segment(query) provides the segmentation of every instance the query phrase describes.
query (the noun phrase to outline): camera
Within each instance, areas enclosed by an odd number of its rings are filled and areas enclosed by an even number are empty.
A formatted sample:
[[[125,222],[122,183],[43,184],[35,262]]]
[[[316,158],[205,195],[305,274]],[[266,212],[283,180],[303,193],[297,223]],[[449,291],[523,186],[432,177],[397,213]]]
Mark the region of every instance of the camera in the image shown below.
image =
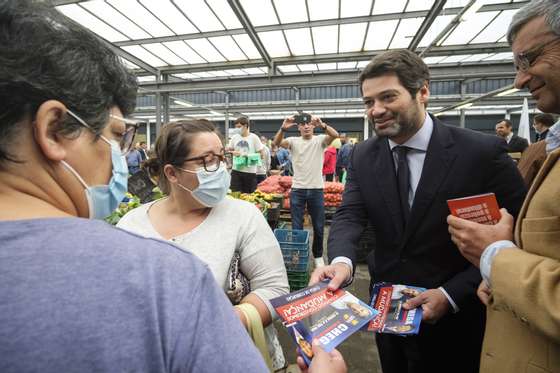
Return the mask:
[[[311,121],[311,114],[305,113],[299,113],[294,116],[294,120],[298,125],[301,124],[310,123]]]

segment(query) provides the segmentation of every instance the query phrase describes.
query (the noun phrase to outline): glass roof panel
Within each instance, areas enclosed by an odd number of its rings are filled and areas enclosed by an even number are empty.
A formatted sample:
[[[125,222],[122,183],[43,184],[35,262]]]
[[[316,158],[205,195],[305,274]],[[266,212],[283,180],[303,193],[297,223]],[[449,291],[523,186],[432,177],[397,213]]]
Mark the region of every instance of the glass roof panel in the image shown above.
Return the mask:
[[[162,43],[166,46],[188,63],[190,64],[203,63],[208,62],[195,52],[186,44],[182,41],[173,41],[169,42]]]
[[[439,61],[439,63],[456,63],[460,62],[465,59],[471,56],[469,55],[456,55],[452,56],[449,56]]]
[[[406,8],[406,12],[416,11],[429,10],[432,6],[435,0],[409,0]]]
[[[406,4],[407,0],[393,0],[389,1],[385,0],[386,1],[375,1],[374,7],[372,13],[373,14],[377,14],[398,13],[403,12]]]
[[[274,5],[278,13],[281,23],[305,22],[308,21],[306,5],[304,0],[274,0]]]
[[[218,77],[228,77],[232,75],[223,70],[216,70],[212,72],[214,73],[214,75]]]
[[[475,54],[463,60],[462,62],[476,62],[480,61],[485,58],[486,58],[493,54],[484,53],[486,54]]]
[[[173,32],[142,6],[140,6],[136,0],[107,0],[110,4],[124,14],[135,23],[143,29],[150,33],[154,37],[160,37],[173,35]]]
[[[262,32],[257,34],[271,57],[276,57],[289,56],[290,54],[283,35],[281,31],[271,31],[267,32]]]
[[[367,61],[359,61],[357,64],[357,68],[359,68],[359,69],[363,68],[369,64],[370,60],[365,60]]]
[[[427,65],[436,64],[446,58],[446,56],[436,56],[434,57],[424,57],[423,60]]]
[[[443,43],[443,45],[455,45],[466,44],[473,38],[496,16],[498,12],[477,12],[476,15],[471,17],[467,20],[460,23],[446,39]]]
[[[367,36],[366,41],[364,48],[366,50],[383,50],[387,48],[392,37],[396,27],[398,23],[398,20],[386,20],[388,21],[370,22]]]
[[[269,70],[268,67],[259,67],[259,68],[264,74],[268,74]]]
[[[139,69],[139,67],[133,63],[122,57],[119,57],[119,58],[121,61],[127,68],[132,69]]]
[[[409,18],[401,20],[399,26],[391,44],[389,48],[407,48],[411,41],[414,37],[424,18]]]
[[[181,65],[187,63],[176,55],[163,45],[159,43],[151,43],[149,44],[143,44],[142,46],[159,58],[171,65]]]
[[[310,20],[334,19],[338,18],[338,0],[307,0],[308,8],[309,8]]]
[[[296,72],[300,72],[299,67],[298,69],[297,65],[281,65],[277,67],[284,73]]]
[[[312,42],[311,37],[311,33],[309,28],[302,28],[300,29],[293,29],[285,31],[286,37],[288,41],[290,49],[293,55],[310,55],[314,54]]]
[[[278,19],[272,5],[271,0],[241,0],[242,7],[249,18],[253,26],[257,26],[278,24]]]
[[[347,52],[360,51],[362,47],[365,36],[365,31],[367,27],[367,23],[355,23],[353,24],[346,24],[340,25],[340,33],[339,48],[339,52]]]
[[[142,83],[149,82],[155,82],[155,76],[151,75],[149,76],[143,76],[137,77],[138,81],[138,82]]]
[[[217,37],[209,38],[210,42],[230,61],[237,60],[246,60],[247,58],[245,55],[237,45],[231,36],[223,36]]]
[[[149,0],[140,0],[142,4],[170,28],[175,34],[182,34],[197,33],[198,31],[195,27],[169,0],[160,0],[156,2]]]
[[[344,18],[360,16],[366,16],[370,14],[372,0],[341,0],[341,18]]]
[[[519,9],[511,9],[513,10],[502,11],[500,15],[477,36],[471,43],[481,43],[496,42],[503,37],[506,33],[510,23],[513,16]]]
[[[175,4],[179,7],[190,20],[193,23],[197,26],[200,31],[204,32],[211,31],[221,30],[225,29],[203,0],[175,0]],[[159,2],[157,2],[158,6]]]
[[[357,64],[357,62],[353,61],[355,62],[345,62],[337,63],[337,68],[340,69],[355,69]]]
[[[246,72],[250,75],[261,75],[265,73],[259,68],[243,68],[242,70]]]
[[[337,68],[337,64],[335,63],[321,63],[317,65],[320,71],[321,70],[336,70]]]
[[[260,54],[257,49],[254,45],[250,38],[247,34],[236,34],[238,35],[233,35],[233,37],[239,46],[248,57],[250,59],[257,59],[261,58]]]
[[[468,4],[470,0],[447,0],[446,5],[445,3],[444,9],[448,8],[452,8],[463,7]]]
[[[199,77],[191,73],[180,73],[178,74],[173,74],[173,76],[183,79],[195,79]]]
[[[338,30],[338,26],[334,25],[335,26],[328,26],[314,27],[312,28],[313,40],[316,54],[337,53]]]
[[[235,76],[243,76],[248,74],[244,71],[240,69],[226,69],[228,70],[223,70],[225,71],[229,74]]]
[[[302,71],[317,71],[318,69],[316,64],[300,64],[298,65],[297,65],[300,69]]]
[[[498,53],[484,59],[484,61],[497,60],[513,60],[513,53],[511,52],[506,52],[502,53]]]
[[[132,46],[123,46],[122,49],[130,53],[136,57],[140,59],[149,65],[158,67],[161,66],[167,66],[167,63],[158,58],[139,45],[134,45]]]
[[[126,36],[117,31],[103,22],[98,18],[92,15],[78,5],[74,4],[67,5],[59,6],[55,8],[63,13],[63,14],[84,26],[100,36],[111,42],[129,40]]]
[[[123,34],[132,39],[150,38],[151,36],[128,19],[112,7],[102,0],[91,1],[83,2],[79,4],[112,26]]]
[[[208,71],[203,71],[205,72],[199,72],[193,73],[193,74],[198,76],[202,78],[211,78],[216,76],[212,70],[212,72]]]
[[[227,2],[227,0],[206,0],[207,3],[212,9],[217,16],[225,26],[227,30],[228,29],[243,28],[236,16]]]
[[[203,38],[205,39],[197,39],[187,40],[186,43],[196,52],[209,62],[216,62],[225,61],[225,59],[214,47],[208,40],[209,39]]]
[[[446,15],[444,16],[437,16],[436,18],[420,42],[418,47],[427,47],[445,28],[454,18],[454,15]]]

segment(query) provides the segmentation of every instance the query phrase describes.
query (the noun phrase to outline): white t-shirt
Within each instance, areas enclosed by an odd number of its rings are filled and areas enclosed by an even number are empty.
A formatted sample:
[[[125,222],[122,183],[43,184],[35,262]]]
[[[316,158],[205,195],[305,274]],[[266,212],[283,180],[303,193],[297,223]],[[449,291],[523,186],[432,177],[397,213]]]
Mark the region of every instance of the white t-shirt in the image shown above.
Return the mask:
[[[290,137],[285,139],[289,142],[292,158],[293,175],[292,188],[311,189],[323,189],[322,167],[323,167],[324,150],[327,146],[325,140],[327,136],[323,134],[315,136],[308,140],[303,139],[303,137]]]
[[[273,316],[274,311],[268,300],[289,293],[289,288],[285,266],[279,244],[262,213],[252,203],[227,197],[215,207],[211,211],[204,221],[190,232],[174,237],[168,241],[174,243],[182,249],[195,255],[208,265],[216,280],[223,289],[227,290],[227,276],[234,250],[238,250],[241,256],[240,265],[241,270],[250,281],[252,292],[258,296],[268,307]],[[127,230],[146,237],[164,239],[155,229],[151,223],[147,212],[156,201],[141,206],[129,212],[118,222],[117,227]]]
[[[229,148],[232,148],[239,153],[244,156],[250,154],[259,153],[263,146],[261,141],[258,136],[252,133],[249,133],[248,137],[244,137],[239,134],[236,134],[231,137],[229,144]],[[256,165],[251,166],[245,166],[238,168],[234,168],[234,170],[247,173],[256,173],[257,169]]]
[[[264,147],[263,145],[264,155],[264,159],[262,159],[262,162],[260,166],[257,166],[257,170],[256,171],[257,175],[266,175],[270,168],[271,162],[271,156],[269,148],[265,145]]]

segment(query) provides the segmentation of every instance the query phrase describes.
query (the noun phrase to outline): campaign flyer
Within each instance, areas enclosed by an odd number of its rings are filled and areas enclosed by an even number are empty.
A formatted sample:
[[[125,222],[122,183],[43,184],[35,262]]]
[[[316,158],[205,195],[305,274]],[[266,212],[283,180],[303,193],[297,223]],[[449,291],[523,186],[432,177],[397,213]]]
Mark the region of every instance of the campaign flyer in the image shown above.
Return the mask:
[[[381,333],[402,335],[403,336],[418,334],[422,318],[422,308],[420,307],[411,310],[407,310],[403,308],[404,303],[409,299],[414,297],[426,290],[425,288],[403,285],[399,285],[383,282],[374,284],[372,295],[371,305],[378,313],[369,323],[367,330]]]
[[[378,312],[345,290],[339,289],[333,292],[327,289],[328,280],[317,284],[271,300],[271,303],[282,320],[284,325],[298,346],[298,352],[309,366],[312,356],[311,344],[313,339],[317,339],[325,351],[329,352],[352,334],[357,331],[375,316]]]
[[[497,223],[501,217],[498,204],[494,193],[483,194],[467,197],[448,200],[447,203],[452,215],[478,223],[492,225]]]

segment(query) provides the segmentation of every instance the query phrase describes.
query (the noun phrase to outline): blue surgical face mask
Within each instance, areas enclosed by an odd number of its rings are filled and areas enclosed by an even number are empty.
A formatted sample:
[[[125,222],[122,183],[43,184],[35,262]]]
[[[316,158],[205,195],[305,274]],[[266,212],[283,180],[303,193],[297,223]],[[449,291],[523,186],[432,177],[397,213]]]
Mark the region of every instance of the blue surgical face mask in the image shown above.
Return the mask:
[[[179,183],[177,185],[183,189],[191,193],[194,199],[204,206],[209,207],[214,207],[225,198],[230,185],[231,178],[226,168],[225,163],[222,162],[217,170],[213,172],[208,172],[202,167],[195,171],[179,168],[178,169],[185,172],[196,174],[199,184],[197,188],[192,191]]]
[[[85,188],[86,198],[88,202],[89,212],[89,217],[93,219],[102,219],[110,215],[118,206],[123,199],[127,191],[128,169],[125,157],[122,153],[119,145],[116,141],[107,139],[103,136],[100,136],[102,140],[109,144],[111,149],[112,169],[112,176],[108,185],[88,186],[80,175],[65,161],[61,161],[66,168],[76,176],[76,177]]]

